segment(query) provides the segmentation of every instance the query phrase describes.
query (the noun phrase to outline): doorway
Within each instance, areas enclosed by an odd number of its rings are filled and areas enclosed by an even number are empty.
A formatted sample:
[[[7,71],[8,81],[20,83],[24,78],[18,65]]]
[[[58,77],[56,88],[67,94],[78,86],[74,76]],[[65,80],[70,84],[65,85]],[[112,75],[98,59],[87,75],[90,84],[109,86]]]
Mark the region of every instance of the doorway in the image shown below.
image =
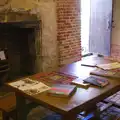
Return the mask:
[[[110,51],[111,45],[110,47],[111,40],[112,16],[112,0],[81,0],[81,36],[82,54],[83,56],[89,53],[95,53],[103,55],[110,55]]]
[[[82,42],[81,40],[82,51],[82,55],[88,54],[89,52],[89,34],[90,20],[90,0],[81,0],[81,38]]]

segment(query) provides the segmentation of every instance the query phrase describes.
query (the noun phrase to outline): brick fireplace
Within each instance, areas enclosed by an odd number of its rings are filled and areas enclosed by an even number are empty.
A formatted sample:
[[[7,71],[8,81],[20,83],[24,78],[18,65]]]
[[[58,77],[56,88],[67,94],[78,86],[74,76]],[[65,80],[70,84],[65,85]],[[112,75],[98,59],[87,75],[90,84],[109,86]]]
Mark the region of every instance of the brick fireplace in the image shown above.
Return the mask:
[[[49,4],[46,2],[42,2],[39,7],[40,8],[37,7],[30,12],[23,12],[15,11],[4,13],[0,13],[0,22],[4,28],[7,24],[7,28],[9,25],[9,29],[6,29],[4,34],[8,34],[6,35],[0,35],[5,37],[3,38],[8,42],[7,45],[7,51],[11,69],[10,68],[10,72],[11,80],[12,79],[17,76],[17,77],[21,77],[25,75],[31,74],[39,72],[44,72],[53,71],[57,69],[58,67],[58,51],[57,32],[56,27],[57,29],[56,18],[56,10],[55,3],[53,2],[49,2]],[[40,21],[40,22],[36,24],[36,21]],[[7,40],[8,38],[12,40]],[[49,12],[49,16],[47,15]],[[36,28],[37,25],[37,30]],[[11,31],[10,33],[8,32]]]

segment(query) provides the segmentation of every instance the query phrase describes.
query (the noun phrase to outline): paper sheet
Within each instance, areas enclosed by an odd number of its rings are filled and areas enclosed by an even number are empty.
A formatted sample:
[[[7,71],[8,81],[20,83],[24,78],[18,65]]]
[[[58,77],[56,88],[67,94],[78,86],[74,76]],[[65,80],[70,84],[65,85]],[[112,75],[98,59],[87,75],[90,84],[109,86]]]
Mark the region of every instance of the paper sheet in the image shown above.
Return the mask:
[[[33,80],[29,78],[27,78],[14,82],[10,83],[9,85],[10,85],[22,91],[23,91],[28,94],[31,95],[37,94],[45,91],[50,89],[50,87],[41,82],[34,80]]]
[[[45,84],[40,82],[40,83],[37,84],[33,86],[29,89],[25,90],[25,92],[31,95],[35,95],[36,94],[41,93],[50,89],[50,87],[46,85]]]
[[[26,90],[39,83],[38,81],[33,80],[29,78],[27,78],[14,82],[10,83],[9,85],[10,85],[21,90]],[[29,83],[28,83],[25,81],[29,81]],[[31,83],[30,84],[30,82],[31,82]]]

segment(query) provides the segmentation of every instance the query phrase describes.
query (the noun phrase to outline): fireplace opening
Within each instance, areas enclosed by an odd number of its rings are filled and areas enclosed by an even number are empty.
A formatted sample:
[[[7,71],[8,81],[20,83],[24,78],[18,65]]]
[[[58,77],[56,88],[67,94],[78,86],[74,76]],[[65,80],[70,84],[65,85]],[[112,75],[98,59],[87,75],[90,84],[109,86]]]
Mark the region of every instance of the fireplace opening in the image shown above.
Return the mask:
[[[16,79],[22,77],[23,77],[34,74],[35,72],[35,61],[36,57],[35,40],[35,30],[38,23],[33,25],[33,22],[32,24],[32,28],[30,22],[29,25],[27,23],[23,24],[21,21],[21,23],[14,24],[16,23],[10,23],[0,24],[0,51],[5,51],[6,58],[6,65],[7,63],[9,67],[8,74],[8,78],[6,79],[11,80]],[[0,63],[2,64],[2,62],[5,63],[1,59]]]

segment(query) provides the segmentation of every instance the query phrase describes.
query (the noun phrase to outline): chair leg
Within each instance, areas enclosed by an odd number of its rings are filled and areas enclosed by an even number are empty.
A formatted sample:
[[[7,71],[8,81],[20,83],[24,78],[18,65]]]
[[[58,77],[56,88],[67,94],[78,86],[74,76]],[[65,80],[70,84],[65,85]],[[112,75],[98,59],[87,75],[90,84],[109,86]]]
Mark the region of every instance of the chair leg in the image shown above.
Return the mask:
[[[9,113],[8,114],[9,117],[7,119],[9,120],[11,117],[13,120],[17,120],[17,111],[15,110]]]
[[[17,120],[17,113],[16,112],[13,114],[14,113],[10,114],[12,113],[2,112],[2,120],[10,120],[11,117],[13,120]]]
[[[7,112],[2,112],[2,119],[5,120],[9,120],[9,118],[6,113]]]

